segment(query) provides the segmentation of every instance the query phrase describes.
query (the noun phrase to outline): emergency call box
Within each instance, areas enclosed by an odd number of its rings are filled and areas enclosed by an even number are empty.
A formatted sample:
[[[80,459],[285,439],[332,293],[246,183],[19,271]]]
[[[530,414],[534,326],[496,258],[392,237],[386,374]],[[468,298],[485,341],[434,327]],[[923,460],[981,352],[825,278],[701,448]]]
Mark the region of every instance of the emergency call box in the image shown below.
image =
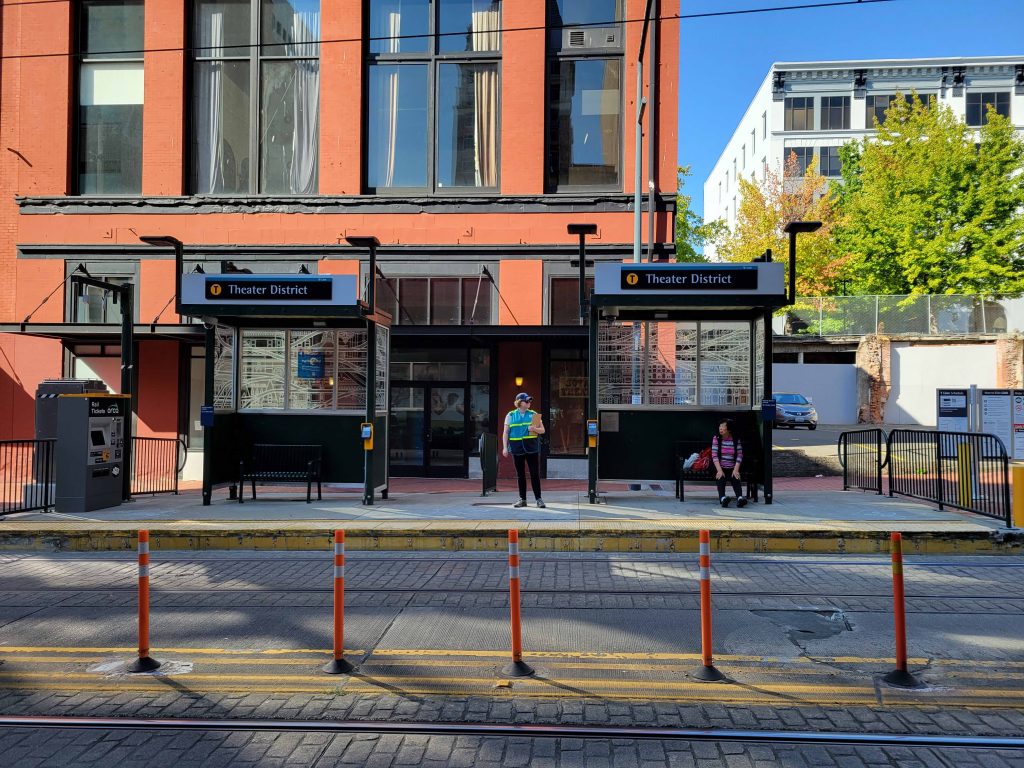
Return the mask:
[[[55,503],[57,512],[73,514],[117,506],[122,500],[125,467],[124,463],[126,442],[131,436],[126,422],[130,415],[130,397],[118,395],[72,394],[58,396],[57,413],[56,475]]]

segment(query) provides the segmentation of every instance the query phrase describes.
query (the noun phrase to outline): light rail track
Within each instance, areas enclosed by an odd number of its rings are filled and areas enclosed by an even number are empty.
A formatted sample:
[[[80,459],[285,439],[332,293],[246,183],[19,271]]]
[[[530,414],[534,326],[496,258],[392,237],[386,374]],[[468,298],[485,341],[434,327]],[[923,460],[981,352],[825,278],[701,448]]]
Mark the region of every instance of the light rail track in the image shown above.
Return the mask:
[[[687,741],[895,747],[1024,750],[1024,738],[1010,737],[969,736],[754,730],[516,724],[506,725],[471,723],[293,720],[261,720],[88,717],[0,716],[0,727],[65,729],[225,731],[315,732],[337,734],[394,734],[407,735],[517,737],[572,739],[682,740]]]

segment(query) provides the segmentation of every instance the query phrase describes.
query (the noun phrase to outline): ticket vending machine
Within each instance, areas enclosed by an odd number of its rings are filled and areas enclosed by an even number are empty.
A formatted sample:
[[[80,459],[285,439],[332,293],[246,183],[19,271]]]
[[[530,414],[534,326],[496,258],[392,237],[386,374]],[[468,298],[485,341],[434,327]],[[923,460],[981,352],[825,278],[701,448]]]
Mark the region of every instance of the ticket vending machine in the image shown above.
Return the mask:
[[[82,395],[62,395],[58,398],[57,421],[56,512],[72,514],[81,513],[120,505],[122,500],[124,457],[126,426],[130,405],[130,397],[126,395]]]

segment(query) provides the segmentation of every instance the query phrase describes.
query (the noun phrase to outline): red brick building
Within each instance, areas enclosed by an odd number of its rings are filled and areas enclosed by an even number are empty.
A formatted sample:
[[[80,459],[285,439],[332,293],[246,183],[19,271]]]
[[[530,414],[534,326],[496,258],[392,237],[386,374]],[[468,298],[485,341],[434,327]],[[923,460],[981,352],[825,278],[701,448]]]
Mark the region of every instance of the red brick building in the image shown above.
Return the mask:
[[[549,472],[568,472],[582,455],[586,338],[577,320],[576,239],[565,231],[570,222],[595,223],[599,232],[588,240],[588,258],[622,260],[632,256],[637,61],[647,0],[84,0],[38,3],[2,2],[0,143],[0,438],[33,436],[33,396],[39,380],[61,376],[100,377],[116,392],[119,382],[118,311],[107,295],[71,288],[67,278],[80,263],[96,278],[133,282],[136,292],[136,430],[139,435],[186,436],[192,451],[201,451],[198,409],[203,393],[202,326],[173,314],[174,263],[170,253],[142,244],[140,235],[172,235],[185,243],[185,269],[217,273],[229,262],[254,272],[360,274],[359,253],[345,244],[346,235],[379,237],[380,301],[394,316],[391,361],[392,473],[467,475],[480,429],[496,429],[518,389],[533,392],[550,422]],[[678,21],[670,18],[649,25],[643,60],[643,258],[672,259],[678,100]],[[678,15],[678,0],[650,3],[660,18]]]

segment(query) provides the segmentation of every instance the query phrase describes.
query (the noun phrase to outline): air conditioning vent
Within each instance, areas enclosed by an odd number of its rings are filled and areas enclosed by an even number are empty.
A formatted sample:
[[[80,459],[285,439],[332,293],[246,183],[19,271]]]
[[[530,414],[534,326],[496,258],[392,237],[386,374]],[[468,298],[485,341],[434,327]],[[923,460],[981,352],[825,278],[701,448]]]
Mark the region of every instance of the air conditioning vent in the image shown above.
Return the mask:
[[[622,44],[621,29],[617,27],[607,27],[603,28],[569,29],[562,29],[562,49],[598,49],[621,48]]]

